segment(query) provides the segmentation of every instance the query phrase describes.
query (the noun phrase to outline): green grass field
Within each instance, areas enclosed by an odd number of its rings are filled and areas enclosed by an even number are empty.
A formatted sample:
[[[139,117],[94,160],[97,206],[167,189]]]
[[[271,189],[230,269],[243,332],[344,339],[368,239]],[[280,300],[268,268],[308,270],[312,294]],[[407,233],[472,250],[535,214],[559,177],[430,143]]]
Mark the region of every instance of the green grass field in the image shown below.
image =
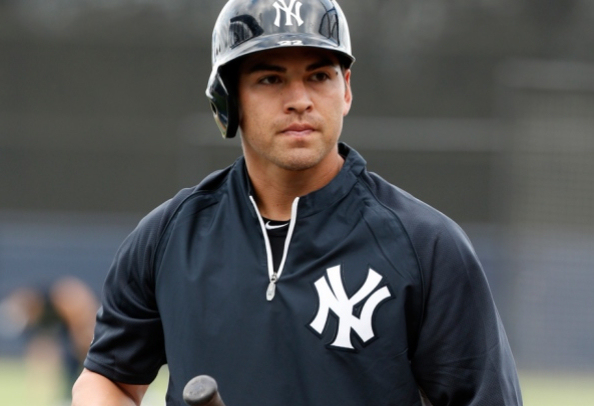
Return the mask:
[[[62,387],[61,372],[54,370],[44,370],[38,367],[34,372],[20,360],[0,360],[0,406],[62,406],[70,404],[59,396]],[[525,406],[577,406],[594,405],[594,373],[590,374],[565,373],[551,374],[537,372],[521,371],[520,376]],[[164,392],[166,388],[167,373],[165,368],[160,374],[156,381],[147,394],[143,406],[164,406]]]

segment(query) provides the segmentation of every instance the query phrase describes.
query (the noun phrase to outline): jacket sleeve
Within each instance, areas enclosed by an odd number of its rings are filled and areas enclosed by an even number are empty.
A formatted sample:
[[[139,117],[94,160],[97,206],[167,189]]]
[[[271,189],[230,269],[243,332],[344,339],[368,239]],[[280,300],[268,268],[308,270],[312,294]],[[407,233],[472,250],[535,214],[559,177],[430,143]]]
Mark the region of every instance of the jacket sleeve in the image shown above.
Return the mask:
[[[507,338],[481,265],[467,237],[457,225],[445,217],[439,219],[441,225],[421,234],[418,255],[422,270],[423,290],[424,297],[421,323],[414,352],[411,356],[411,366],[422,393],[435,406],[455,405],[460,406],[514,406],[522,404],[520,389],[515,364]]]
[[[103,375],[114,381],[130,384],[147,384],[153,381],[162,365],[166,363],[162,325],[155,298],[154,267],[155,255],[165,229],[172,218],[179,203],[187,193],[187,189],[154,210],[146,216],[120,246],[109,271],[103,289],[100,308],[97,314],[94,338],[84,364],[86,368]]]

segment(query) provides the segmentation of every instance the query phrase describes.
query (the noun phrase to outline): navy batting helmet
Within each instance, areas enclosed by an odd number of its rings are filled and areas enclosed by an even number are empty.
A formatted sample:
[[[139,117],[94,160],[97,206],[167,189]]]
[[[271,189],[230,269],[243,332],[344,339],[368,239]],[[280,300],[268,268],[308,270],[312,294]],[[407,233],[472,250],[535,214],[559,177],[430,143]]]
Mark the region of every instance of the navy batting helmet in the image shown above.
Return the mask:
[[[223,8],[215,24],[212,37],[212,70],[206,91],[217,124],[224,138],[231,138],[235,136],[239,122],[237,102],[233,87],[238,74],[232,70],[232,62],[243,56],[260,51],[282,47],[295,47],[300,46],[320,48],[335,51],[344,65],[349,68],[355,59],[352,54],[348,25],[345,16],[338,4],[333,0],[230,0]]]

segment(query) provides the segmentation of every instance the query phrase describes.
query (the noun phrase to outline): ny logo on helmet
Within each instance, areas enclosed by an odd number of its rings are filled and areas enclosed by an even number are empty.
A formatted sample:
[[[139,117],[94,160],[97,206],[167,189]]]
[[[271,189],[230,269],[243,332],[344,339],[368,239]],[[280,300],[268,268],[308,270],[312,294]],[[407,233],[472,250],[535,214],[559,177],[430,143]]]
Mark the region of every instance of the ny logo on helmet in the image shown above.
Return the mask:
[[[317,334],[321,335],[328,325],[328,319],[331,312],[339,319],[335,338],[331,344],[332,347],[350,350],[354,350],[351,338],[351,331],[355,332],[364,344],[371,340],[375,335],[372,324],[373,315],[379,304],[392,296],[388,286],[378,287],[382,279],[381,275],[369,268],[366,280],[359,290],[349,298],[342,283],[340,264],[327,269],[327,279],[323,276],[314,283],[319,297],[319,305],[317,313],[310,326]],[[354,313],[355,308],[361,303],[359,318]]]
[[[303,25],[303,20],[301,19],[300,12],[302,4],[300,1],[294,0],[290,0],[289,5],[286,4],[285,0],[277,0],[273,5],[276,10],[276,17],[274,23],[275,26],[280,27],[281,11],[284,11],[285,15],[285,25],[289,26],[293,25],[292,21],[293,17],[299,26]],[[296,10],[293,12],[293,8]]]

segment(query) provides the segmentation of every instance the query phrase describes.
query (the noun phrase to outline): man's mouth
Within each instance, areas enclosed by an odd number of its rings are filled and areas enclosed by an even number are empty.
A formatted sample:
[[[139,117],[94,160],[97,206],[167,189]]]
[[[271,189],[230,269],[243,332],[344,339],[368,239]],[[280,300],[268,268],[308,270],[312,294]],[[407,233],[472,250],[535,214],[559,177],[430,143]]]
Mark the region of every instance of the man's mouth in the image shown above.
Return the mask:
[[[287,127],[282,130],[282,133],[286,135],[307,135],[314,131],[315,129],[312,125],[304,123],[295,123]]]

